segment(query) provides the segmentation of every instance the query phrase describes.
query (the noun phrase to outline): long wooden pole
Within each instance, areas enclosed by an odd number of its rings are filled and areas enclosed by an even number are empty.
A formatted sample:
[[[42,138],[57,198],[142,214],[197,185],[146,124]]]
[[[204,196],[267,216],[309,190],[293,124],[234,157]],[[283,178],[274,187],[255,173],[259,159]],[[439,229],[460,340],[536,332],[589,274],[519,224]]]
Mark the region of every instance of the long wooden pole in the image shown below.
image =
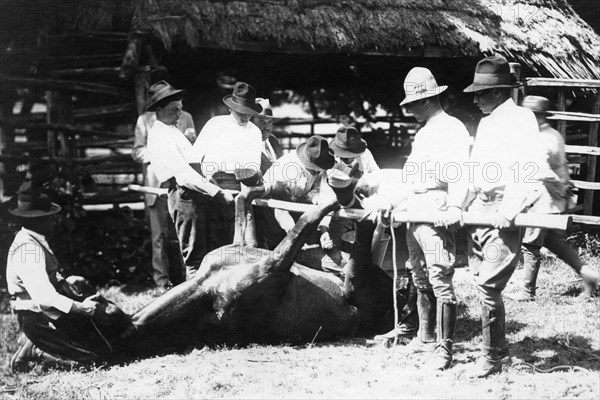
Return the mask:
[[[531,227],[564,230],[568,228],[571,222],[571,217],[566,215],[540,214],[518,214],[514,221],[514,226],[525,227]],[[318,206],[314,205],[288,202],[271,199],[256,199],[252,203],[257,206],[275,208],[293,212],[298,212],[302,213],[316,210]],[[435,215],[430,211],[418,211],[414,212],[393,212],[393,221],[399,223],[408,222],[433,223],[435,219]],[[333,212],[332,215],[339,218],[360,220],[366,218],[374,221],[375,216],[364,210],[348,208]],[[477,225],[488,226],[492,225],[492,216],[485,213],[463,212],[463,220],[465,225]]]

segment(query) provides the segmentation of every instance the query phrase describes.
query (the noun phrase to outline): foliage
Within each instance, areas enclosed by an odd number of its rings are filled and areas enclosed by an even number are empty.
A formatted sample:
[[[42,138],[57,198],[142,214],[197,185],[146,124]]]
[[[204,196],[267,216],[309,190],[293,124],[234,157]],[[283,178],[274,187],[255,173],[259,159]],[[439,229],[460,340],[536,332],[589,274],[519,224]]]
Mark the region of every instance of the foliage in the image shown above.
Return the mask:
[[[597,227],[587,228],[588,229],[583,228],[579,230],[572,232],[572,234],[567,237],[567,240],[571,246],[579,249],[580,255],[585,255],[593,257],[600,257],[600,231]]]

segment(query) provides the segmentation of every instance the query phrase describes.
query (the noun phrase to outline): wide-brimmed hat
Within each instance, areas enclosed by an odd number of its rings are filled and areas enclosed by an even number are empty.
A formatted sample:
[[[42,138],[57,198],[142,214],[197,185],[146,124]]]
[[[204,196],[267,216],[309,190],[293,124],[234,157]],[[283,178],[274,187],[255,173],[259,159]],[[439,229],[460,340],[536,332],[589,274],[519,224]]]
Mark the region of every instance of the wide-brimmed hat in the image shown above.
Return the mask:
[[[463,90],[464,92],[468,93],[480,91],[493,88],[511,88],[520,86],[520,83],[516,79],[515,75],[511,74],[509,62],[504,57],[500,56],[491,56],[480,60],[476,66],[474,76],[473,83]]]
[[[522,102],[522,106],[531,110],[537,114],[542,114],[547,115],[552,107],[551,101],[545,97],[533,95],[529,95],[524,97]]]
[[[159,104],[160,103],[169,99],[175,100],[176,99],[180,99],[187,92],[184,90],[177,90],[166,81],[162,80],[154,84],[147,90],[148,102],[149,103],[146,108],[146,111],[154,111]]]
[[[330,144],[330,147],[333,151],[334,155],[343,158],[354,158],[360,156],[367,148],[366,142],[361,137],[361,135],[355,127],[340,127],[337,131],[335,137]]]
[[[30,218],[40,217],[52,215],[60,212],[61,208],[58,204],[51,202],[47,196],[43,194],[33,185],[31,181],[25,181],[18,190],[17,195],[17,207],[9,210],[11,214],[19,217]]]
[[[326,139],[320,136],[316,135],[309,138],[306,143],[301,144],[296,150],[300,160],[307,168],[327,170],[333,167],[335,163],[333,152],[329,147]]]
[[[268,119],[275,123],[279,122],[282,118],[274,117],[271,105],[269,99],[261,98],[257,98],[256,103],[260,105],[262,107],[262,111],[258,114],[252,116],[255,118],[261,118]]]
[[[432,73],[429,69],[421,67],[414,67],[409,72],[406,77],[403,85],[406,97],[400,104],[401,106],[418,100],[436,96],[445,91],[449,87],[446,85],[438,86],[437,82]]]
[[[255,115],[262,111],[262,106],[256,103],[256,91],[252,86],[244,82],[236,82],[233,89],[233,93],[223,97],[223,102],[231,109],[242,114]]]

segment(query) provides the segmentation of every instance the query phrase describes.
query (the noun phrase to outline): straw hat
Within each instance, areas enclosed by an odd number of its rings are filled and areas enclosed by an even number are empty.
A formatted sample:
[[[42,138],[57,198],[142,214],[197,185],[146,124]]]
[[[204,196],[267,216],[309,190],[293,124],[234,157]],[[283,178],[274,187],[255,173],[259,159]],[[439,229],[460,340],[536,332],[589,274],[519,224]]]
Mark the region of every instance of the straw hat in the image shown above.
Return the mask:
[[[223,102],[231,109],[242,114],[255,115],[262,111],[262,106],[256,103],[256,91],[252,86],[244,82],[236,82],[233,89],[233,93],[223,97]]]
[[[401,106],[412,102],[427,98],[436,96],[445,91],[449,87],[445,85],[438,86],[437,82],[429,69],[421,67],[415,67],[410,70],[406,77],[403,85],[406,97],[400,104]]]
[[[34,186],[31,181],[25,181],[18,190],[17,195],[17,207],[9,210],[12,215],[25,218],[32,218],[52,215],[60,212],[61,208],[58,204],[51,202],[47,196],[41,193]]]
[[[162,80],[154,84],[147,90],[147,94],[149,99],[149,103],[146,108],[146,111],[155,111],[156,107],[162,102],[168,99],[177,100],[181,98],[187,92],[184,90],[177,90],[166,81]]]
[[[465,92],[470,93],[493,88],[511,88],[520,86],[515,77],[510,71],[510,66],[507,60],[501,56],[490,56],[479,61],[475,69],[473,83],[462,91]]]

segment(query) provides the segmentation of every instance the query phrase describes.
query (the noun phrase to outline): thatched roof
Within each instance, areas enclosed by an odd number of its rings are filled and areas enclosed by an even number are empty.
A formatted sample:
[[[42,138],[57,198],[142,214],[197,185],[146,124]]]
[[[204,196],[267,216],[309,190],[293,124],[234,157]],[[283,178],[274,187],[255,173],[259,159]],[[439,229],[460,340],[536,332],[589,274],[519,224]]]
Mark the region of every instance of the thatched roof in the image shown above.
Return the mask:
[[[542,75],[550,74],[554,77],[600,79],[600,38],[573,10],[566,0],[464,0],[458,1],[428,0],[259,0],[237,1],[161,0],[140,0],[136,5],[133,29],[138,32],[150,33],[161,41],[166,49],[182,41],[193,48],[214,47],[226,49],[263,50],[298,53],[332,52],[366,54],[388,54],[406,56],[480,57],[485,54],[500,53],[514,60],[519,60]]]

